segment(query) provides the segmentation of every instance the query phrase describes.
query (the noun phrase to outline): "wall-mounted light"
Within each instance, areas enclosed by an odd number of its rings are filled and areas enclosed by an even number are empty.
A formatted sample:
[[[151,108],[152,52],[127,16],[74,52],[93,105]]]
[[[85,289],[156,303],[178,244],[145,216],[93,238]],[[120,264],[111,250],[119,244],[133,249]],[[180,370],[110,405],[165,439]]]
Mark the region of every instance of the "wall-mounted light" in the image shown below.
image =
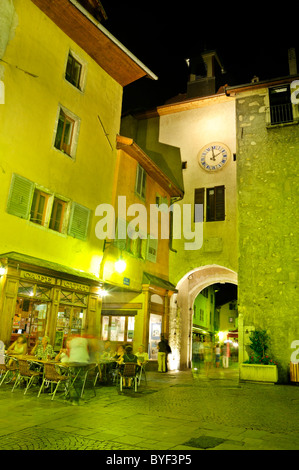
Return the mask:
[[[98,293],[100,296],[102,298],[108,295],[108,291],[103,288],[103,286],[100,286],[98,292]]]
[[[126,268],[126,264],[125,259],[124,261],[121,257],[115,262],[114,267],[115,265],[115,270],[120,274],[124,272]]]
[[[6,273],[6,268],[2,265],[0,263],[0,277],[5,275]]]
[[[123,259],[121,255],[115,262],[114,265],[116,271],[120,274],[124,272],[126,268],[126,263],[124,259]],[[105,238],[103,248],[103,253],[108,245],[115,243],[113,242],[107,242]]]

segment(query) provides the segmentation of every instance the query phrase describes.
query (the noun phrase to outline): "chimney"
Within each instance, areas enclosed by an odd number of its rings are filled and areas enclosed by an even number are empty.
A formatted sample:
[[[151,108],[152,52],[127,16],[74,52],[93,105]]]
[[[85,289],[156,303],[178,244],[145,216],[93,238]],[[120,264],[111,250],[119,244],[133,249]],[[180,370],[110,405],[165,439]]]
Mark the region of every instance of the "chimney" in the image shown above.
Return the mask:
[[[216,51],[206,51],[199,56],[188,59],[188,63],[190,71],[189,81],[187,85],[187,98],[196,98],[215,94],[218,88],[220,75],[224,74],[225,72],[219,59]]]
[[[292,75],[296,75],[297,73],[297,65],[296,56],[296,52],[295,48],[292,48],[288,49],[288,54],[289,70],[289,74]]]

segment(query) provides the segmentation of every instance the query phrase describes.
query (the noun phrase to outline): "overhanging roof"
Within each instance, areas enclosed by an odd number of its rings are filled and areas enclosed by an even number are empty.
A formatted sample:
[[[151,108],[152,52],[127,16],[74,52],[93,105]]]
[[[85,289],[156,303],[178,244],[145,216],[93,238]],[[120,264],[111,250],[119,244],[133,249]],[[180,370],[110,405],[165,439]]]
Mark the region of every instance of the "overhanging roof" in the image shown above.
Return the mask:
[[[170,291],[177,292],[177,290],[175,286],[171,283],[170,282],[146,272],[145,273],[144,271],[143,276],[142,284],[145,284],[162,288]]]
[[[124,151],[141,164],[141,165],[151,177],[155,179],[161,187],[163,187],[168,194],[172,197],[182,197],[184,193],[165,172],[162,168],[135,143],[133,139],[117,135],[117,149],[120,149]]]
[[[103,26],[76,0],[31,0],[35,5],[49,17],[52,21],[93,59],[100,66],[123,87],[145,76],[157,81],[157,76],[152,72],[141,62]]]
[[[67,275],[72,276],[86,280],[93,281],[100,283],[100,280],[95,275],[76,269],[72,268],[50,261],[34,257],[20,253],[16,252],[7,252],[9,253],[0,254],[0,260],[7,259],[8,263],[12,261],[26,269],[26,268],[34,266],[39,268],[39,271],[43,270],[52,271],[55,276],[55,274],[60,276],[63,274]]]

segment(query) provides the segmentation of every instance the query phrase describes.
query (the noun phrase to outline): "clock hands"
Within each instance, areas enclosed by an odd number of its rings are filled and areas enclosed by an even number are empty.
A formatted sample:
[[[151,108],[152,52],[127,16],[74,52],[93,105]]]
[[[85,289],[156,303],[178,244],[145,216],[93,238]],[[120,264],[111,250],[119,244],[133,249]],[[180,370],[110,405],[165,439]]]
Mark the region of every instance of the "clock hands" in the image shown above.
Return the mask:
[[[214,153],[214,149],[212,147],[212,153],[213,157],[210,157],[210,161],[211,160],[215,161],[216,157],[222,153],[222,151],[221,151],[215,155]]]
[[[214,156],[209,159],[215,161],[216,155],[215,157],[213,146],[212,149],[212,155]]]

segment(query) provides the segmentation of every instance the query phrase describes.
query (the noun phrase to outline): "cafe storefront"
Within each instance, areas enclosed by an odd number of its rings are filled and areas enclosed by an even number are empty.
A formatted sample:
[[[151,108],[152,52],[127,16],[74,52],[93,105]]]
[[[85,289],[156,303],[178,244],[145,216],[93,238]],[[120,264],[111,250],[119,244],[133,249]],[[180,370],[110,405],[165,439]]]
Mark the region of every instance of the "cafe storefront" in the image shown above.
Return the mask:
[[[100,330],[101,311],[101,299],[99,295],[100,282],[95,276],[54,263],[12,252],[0,256],[0,262],[5,271],[0,278],[0,338],[8,347],[21,334],[26,334],[29,349],[33,347],[37,339],[46,335],[50,337],[50,341],[56,351],[61,348],[68,335],[85,333],[98,334]]]

